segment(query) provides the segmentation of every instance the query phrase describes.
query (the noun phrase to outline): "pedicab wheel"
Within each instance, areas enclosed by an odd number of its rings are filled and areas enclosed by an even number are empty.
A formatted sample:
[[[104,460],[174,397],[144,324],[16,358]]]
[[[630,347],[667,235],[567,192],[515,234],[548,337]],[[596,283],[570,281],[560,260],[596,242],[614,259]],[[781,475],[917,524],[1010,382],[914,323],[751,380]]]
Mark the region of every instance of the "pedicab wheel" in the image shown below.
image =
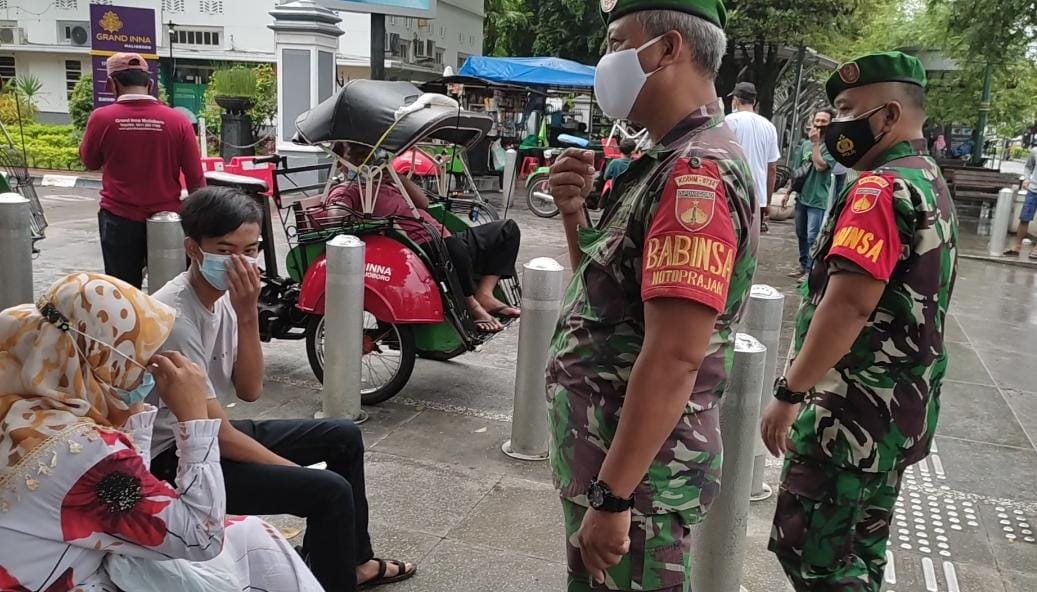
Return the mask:
[[[365,311],[364,316],[364,352],[361,364],[361,402],[365,405],[374,405],[392,398],[406,385],[413,371],[417,352],[412,328],[406,325],[381,322]],[[325,319],[324,315],[312,315],[307,324],[305,337],[309,362],[317,380],[324,382],[324,353]]]
[[[536,216],[544,218],[549,218],[559,215],[559,210],[553,200],[544,199],[535,195],[537,193],[550,194],[550,185],[548,177],[545,175],[541,178],[537,179],[532,182],[527,193],[527,206]]]

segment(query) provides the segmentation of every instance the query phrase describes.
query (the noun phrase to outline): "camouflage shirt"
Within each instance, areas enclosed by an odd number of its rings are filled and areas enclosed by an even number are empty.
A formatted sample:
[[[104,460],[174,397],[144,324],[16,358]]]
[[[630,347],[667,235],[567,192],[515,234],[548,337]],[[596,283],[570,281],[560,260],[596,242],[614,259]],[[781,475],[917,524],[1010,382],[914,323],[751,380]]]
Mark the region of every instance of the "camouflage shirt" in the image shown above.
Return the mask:
[[[861,174],[857,181],[842,192],[815,244],[814,261],[805,290],[805,297],[796,319],[793,356],[801,349],[813,315],[822,298],[832,271],[842,269],[866,273],[888,283],[878,305],[849,352],[816,386],[817,393],[805,406],[791,430],[792,452],[866,472],[884,472],[908,466],[927,456],[938,417],[940,387],[948,362],[943,340],[945,318],[956,276],[957,218],[950,194],[934,160],[926,155],[924,140],[897,144],[881,158],[882,167]]]
[[[683,415],[635,491],[635,512],[654,514],[677,512],[701,515],[718,492],[721,452],[717,403],[723,393],[733,355],[733,327],[745,303],[755,268],[756,233],[752,223],[754,212],[753,181],[742,152],[724,120],[720,101],[694,112],[663,139],[662,147],[645,154],[617,179],[610,206],[596,228],[580,230],[579,243],[584,255],[564,298],[562,311],[549,355],[547,372],[549,411],[552,432],[551,463],[562,496],[586,506],[584,493],[597,474],[615,435],[627,385],[645,336],[644,302],[657,297],[685,298],[706,305],[719,313],[711,342]]]

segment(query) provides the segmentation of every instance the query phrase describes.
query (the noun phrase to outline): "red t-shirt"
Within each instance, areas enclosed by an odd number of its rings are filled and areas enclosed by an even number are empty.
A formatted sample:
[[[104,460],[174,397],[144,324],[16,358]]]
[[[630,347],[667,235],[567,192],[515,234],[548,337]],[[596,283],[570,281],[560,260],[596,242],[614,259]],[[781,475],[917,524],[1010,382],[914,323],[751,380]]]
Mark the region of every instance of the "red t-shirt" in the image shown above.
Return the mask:
[[[201,165],[199,148],[191,125],[185,116],[156,100],[149,98],[134,98],[97,109],[90,116],[80,148],[80,160],[90,170],[103,169],[100,207],[115,215],[137,221],[144,221],[152,214],[163,211],[179,212],[181,188],[179,177],[182,170],[189,192],[206,185]]]

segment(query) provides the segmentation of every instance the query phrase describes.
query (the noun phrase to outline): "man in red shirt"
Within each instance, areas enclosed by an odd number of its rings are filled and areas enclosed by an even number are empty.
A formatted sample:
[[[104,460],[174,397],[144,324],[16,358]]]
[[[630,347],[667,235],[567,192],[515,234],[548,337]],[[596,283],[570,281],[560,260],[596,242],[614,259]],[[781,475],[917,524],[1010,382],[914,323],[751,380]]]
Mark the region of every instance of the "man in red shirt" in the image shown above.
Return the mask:
[[[100,209],[98,216],[102,251],[106,273],[141,288],[147,255],[146,220],[153,214],[164,211],[179,212],[181,188],[179,179],[182,171],[189,192],[205,186],[199,150],[191,123],[182,115],[150,95],[152,82],[146,60],[136,53],[118,53],[107,58],[107,88],[116,95],[116,103],[96,110],[90,116],[80,148],[80,160],[90,170],[103,169]]]

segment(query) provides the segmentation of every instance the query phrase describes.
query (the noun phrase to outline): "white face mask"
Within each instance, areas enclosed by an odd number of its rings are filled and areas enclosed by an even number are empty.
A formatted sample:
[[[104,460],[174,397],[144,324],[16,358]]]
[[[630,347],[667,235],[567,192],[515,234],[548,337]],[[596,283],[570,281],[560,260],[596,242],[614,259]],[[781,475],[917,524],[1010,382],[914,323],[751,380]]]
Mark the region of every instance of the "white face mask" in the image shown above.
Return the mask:
[[[605,115],[613,119],[627,119],[647,79],[658,70],[648,73],[643,71],[638,58],[639,53],[662,39],[661,35],[634,49],[628,49],[604,55],[596,66],[594,85],[595,98]]]

